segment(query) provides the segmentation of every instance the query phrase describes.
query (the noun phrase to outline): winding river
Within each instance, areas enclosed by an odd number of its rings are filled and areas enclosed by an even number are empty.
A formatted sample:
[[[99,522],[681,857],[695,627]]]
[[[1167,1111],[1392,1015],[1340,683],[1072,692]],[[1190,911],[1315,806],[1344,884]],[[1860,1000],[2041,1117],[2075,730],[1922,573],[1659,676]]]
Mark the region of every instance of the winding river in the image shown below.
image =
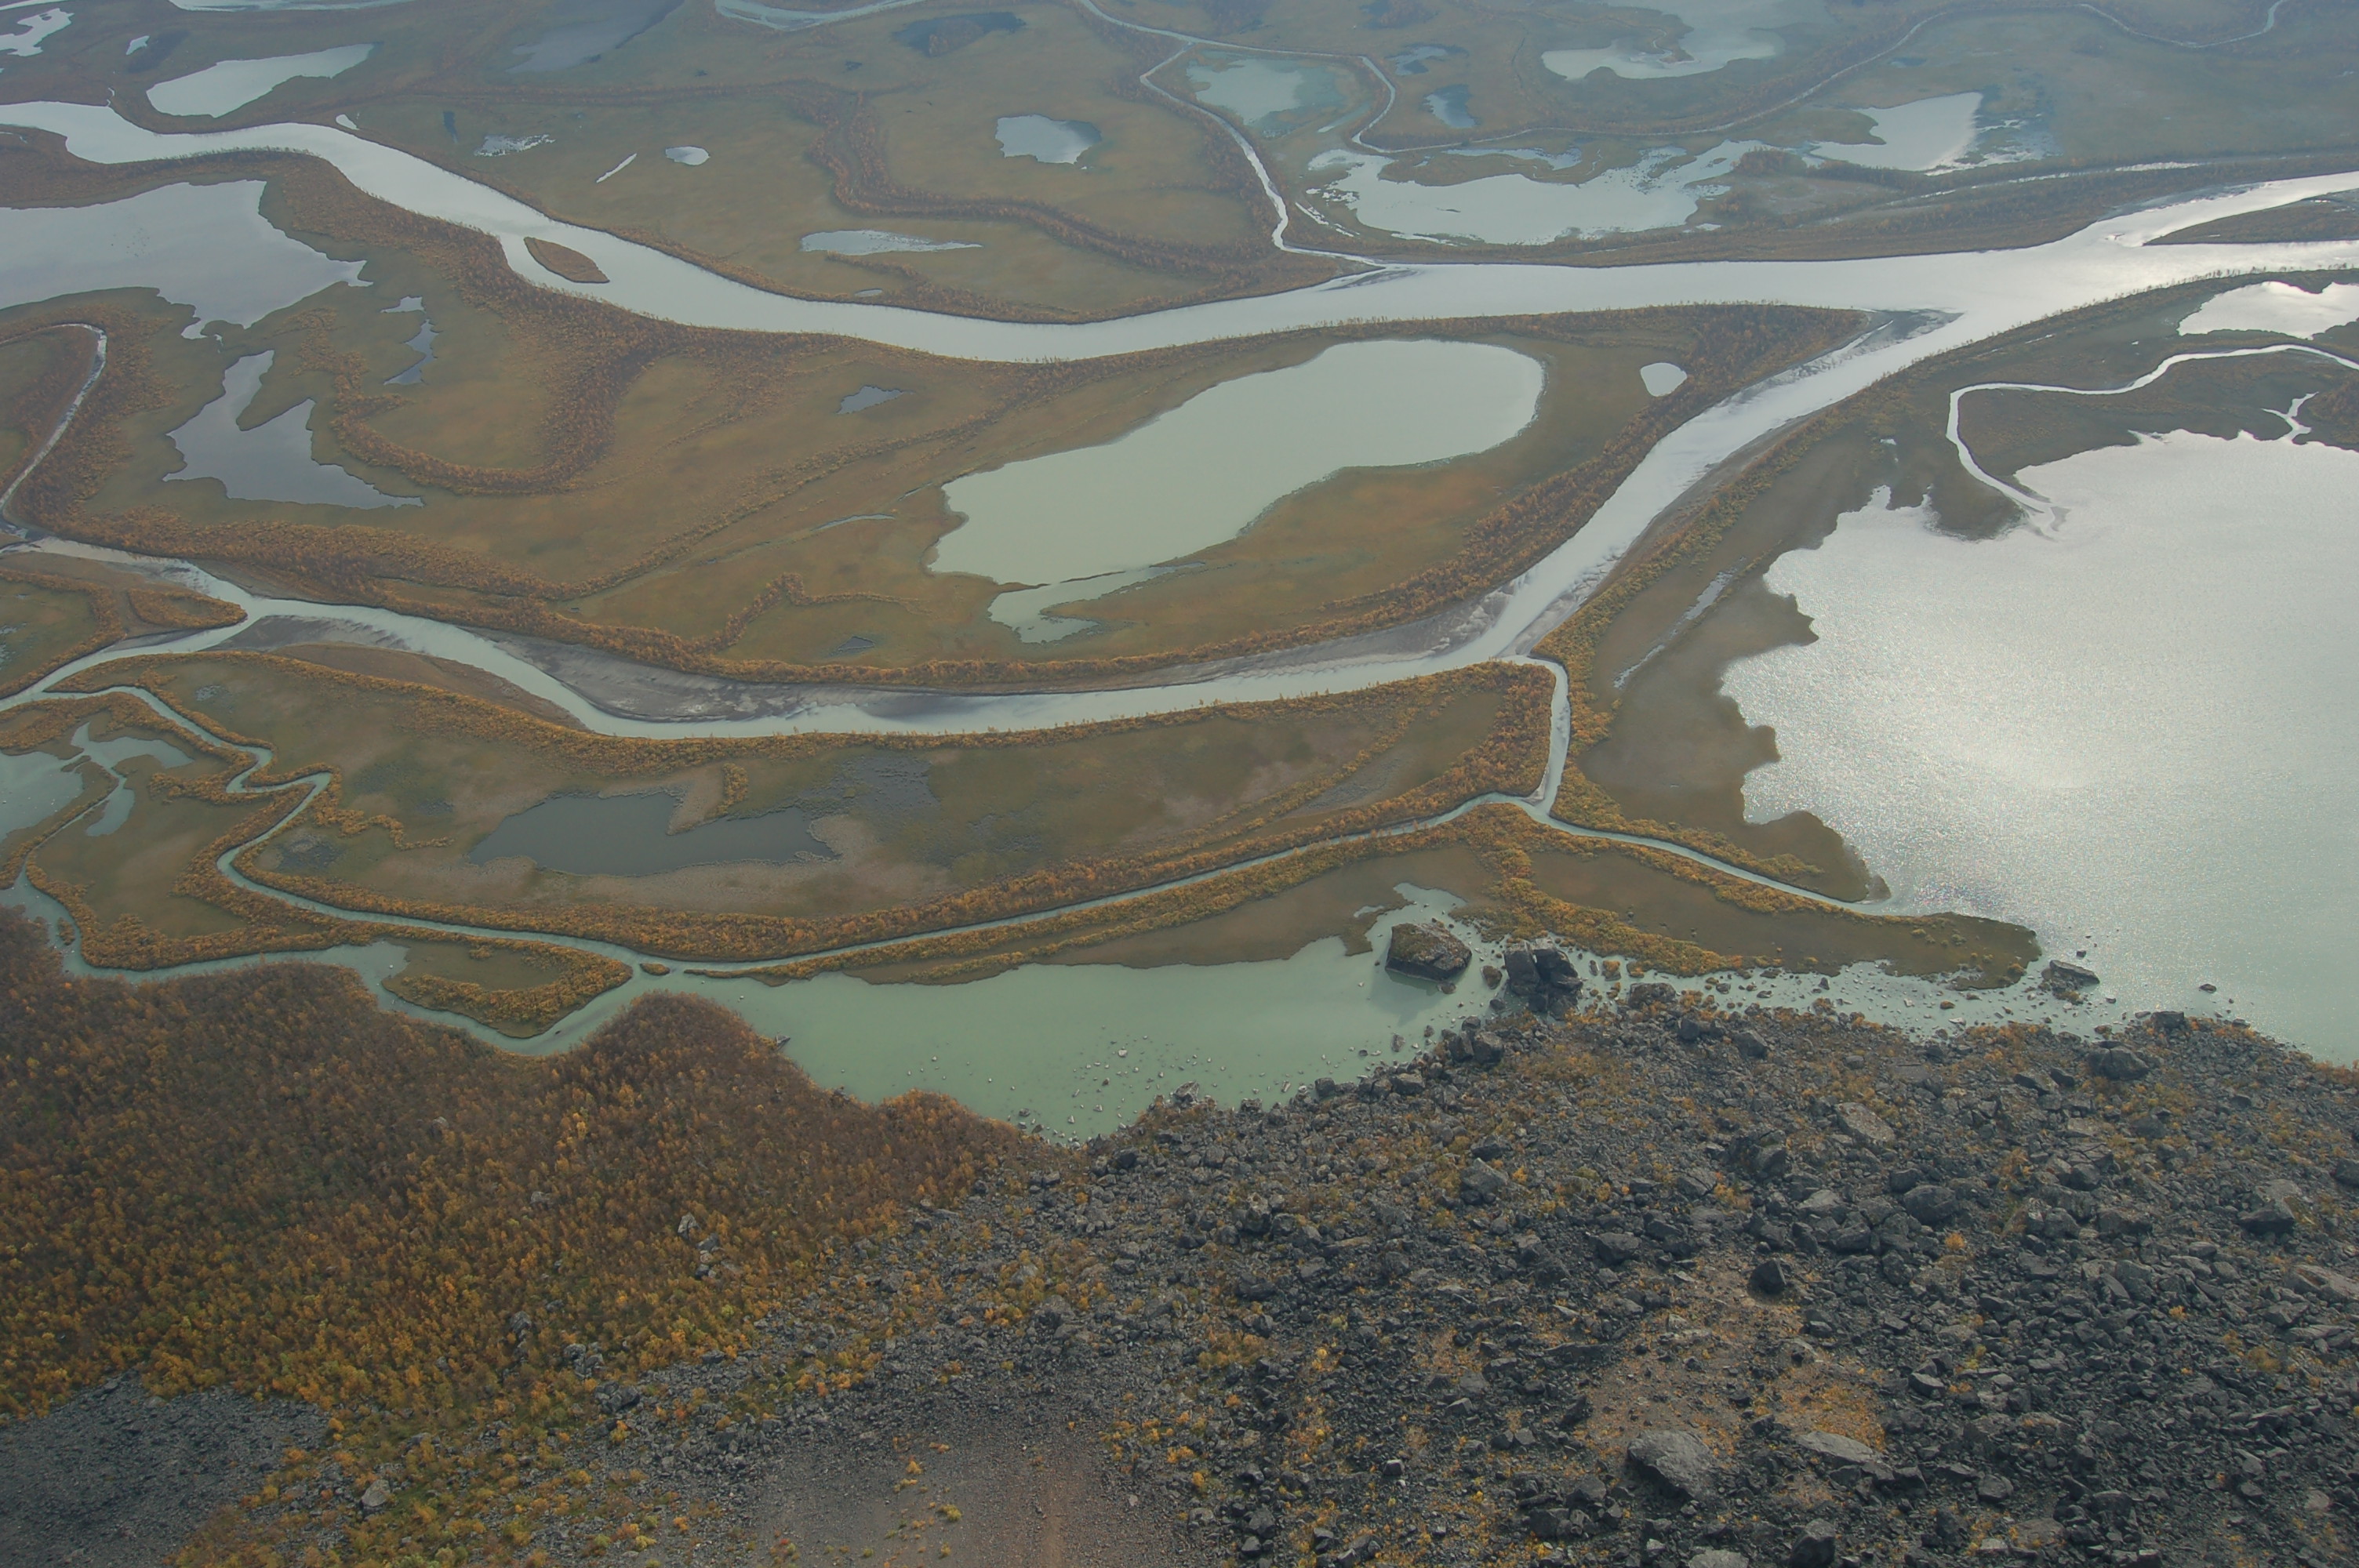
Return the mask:
[[[1665,305],[1758,302],[1866,310],[1875,323],[1851,344],[1733,395],[1662,439],[1581,531],[1533,568],[1460,610],[1425,622],[1313,648],[1172,672],[1158,683],[1103,689],[994,694],[748,685],[698,677],[361,606],[330,606],[252,594],[187,562],[141,561],[48,538],[16,547],[104,556],[239,605],[245,625],[177,640],[186,651],[267,637],[269,622],[303,622],[302,637],[403,647],[470,665],[554,704],[602,733],[672,738],[800,732],[948,734],[1024,730],[1360,688],[1491,660],[1518,660],[1586,598],[1658,516],[1764,439],[1909,364],[2062,312],[2172,284],[2359,265],[2359,240],[2237,245],[2155,245],[2152,241],[2191,225],[2354,188],[2353,174],[2285,180],[2168,202],[2025,250],[1812,262],[1720,262],[1602,268],[1519,264],[1375,265],[1316,287],[1068,326],[994,321],[766,293],[615,236],[560,222],[460,176],[332,126],[294,124],[191,134],[150,133],[93,104],[0,105],[0,124],[60,135],[74,157],[107,164],[198,158],[226,152],[282,151],[325,158],[364,191],[410,211],[495,236],[515,272],[537,286],[685,324],[758,332],[832,334],[953,358],[998,362],[1064,362],[1357,322],[1422,324],[1487,316],[1592,311]],[[85,287],[43,268],[0,265],[0,308]],[[526,239],[551,240],[589,255],[611,282],[574,285],[537,265]],[[1542,821],[1561,778],[1569,728],[1560,671],[1556,719],[1545,783],[1522,806]],[[572,1040],[647,984],[644,979],[571,1019],[541,1044]],[[16,254],[15,236],[47,215],[0,209],[0,254]],[[122,653],[90,654],[14,701],[27,701]],[[166,289],[171,257],[154,256],[155,276],[111,278]],[[558,937],[571,946],[636,958],[602,945]],[[367,972],[378,959],[333,955]]]

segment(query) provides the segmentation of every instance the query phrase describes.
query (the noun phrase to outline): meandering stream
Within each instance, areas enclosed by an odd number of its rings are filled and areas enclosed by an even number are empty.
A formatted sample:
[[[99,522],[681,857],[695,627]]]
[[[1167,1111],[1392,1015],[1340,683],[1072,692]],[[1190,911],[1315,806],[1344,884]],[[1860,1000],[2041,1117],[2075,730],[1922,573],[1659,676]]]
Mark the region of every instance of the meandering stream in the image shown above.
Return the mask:
[[[408,210],[495,235],[514,270],[536,285],[681,323],[772,332],[825,332],[951,357],[1002,362],[1076,360],[1352,322],[1417,324],[1483,316],[1591,311],[1658,305],[1760,302],[1868,310],[1876,323],[1854,341],[1707,407],[1658,443],[1590,521],[1538,565],[1452,614],[1323,646],[1173,673],[1160,683],[1119,688],[1004,694],[747,686],[695,677],[363,606],[331,606],[253,594],[186,562],[145,562],[158,575],[240,605],[245,625],[176,640],[186,651],[267,638],[270,621],[307,622],[305,636],[403,647],[470,665],[560,707],[593,730],[666,738],[799,732],[953,734],[1082,723],[1197,707],[1357,689],[1489,660],[1518,659],[1583,601],[1656,519],[1763,439],[1909,364],[2058,313],[2175,283],[2359,265],[2359,241],[2158,247],[2149,242],[2194,224],[2353,188],[2354,175],[2314,177],[2172,201],[2021,251],[1810,262],[1698,263],[1607,268],[1514,264],[1379,265],[1314,287],[1070,326],[993,321],[765,293],[645,246],[560,222],[410,156],[325,125],[298,124],[177,135],[148,132],[96,105],[0,105],[0,124],[57,133],[75,156],[105,164],[198,157],[231,151],[281,150],[326,158],[363,190]],[[60,296],[81,287],[63,268],[0,267],[0,306]],[[524,246],[527,236],[551,240],[590,255],[611,282],[577,286],[540,268]],[[1523,806],[1542,821],[1561,778],[1569,728],[1559,672],[1560,694],[1545,784]],[[111,281],[171,289],[172,257],[152,254]],[[14,701],[31,700],[123,652],[90,654]],[[0,250],[12,254],[20,227],[55,219],[0,209]],[[623,1000],[613,992],[548,1038],[572,1039]],[[105,250],[101,206],[75,220],[78,242]],[[229,214],[213,232],[282,246]],[[113,556],[51,539],[19,547]],[[601,945],[560,938],[576,947],[638,957]]]

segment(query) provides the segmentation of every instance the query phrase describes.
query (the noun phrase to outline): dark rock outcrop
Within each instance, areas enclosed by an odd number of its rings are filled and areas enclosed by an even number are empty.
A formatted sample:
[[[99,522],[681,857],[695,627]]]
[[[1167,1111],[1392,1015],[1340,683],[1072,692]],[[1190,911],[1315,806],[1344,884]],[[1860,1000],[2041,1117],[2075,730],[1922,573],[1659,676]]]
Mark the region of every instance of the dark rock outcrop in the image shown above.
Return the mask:
[[[1451,980],[1463,972],[1471,961],[1473,953],[1467,945],[1436,924],[1403,924],[1394,926],[1390,932],[1386,964],[1390,970],[1440,982]]]

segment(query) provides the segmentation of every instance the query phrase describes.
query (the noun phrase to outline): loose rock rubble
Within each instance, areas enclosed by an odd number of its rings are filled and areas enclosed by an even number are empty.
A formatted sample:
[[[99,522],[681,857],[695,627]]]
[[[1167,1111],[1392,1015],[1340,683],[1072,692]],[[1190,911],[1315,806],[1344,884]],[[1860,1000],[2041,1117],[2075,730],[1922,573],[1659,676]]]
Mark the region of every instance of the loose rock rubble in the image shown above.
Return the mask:
[[[1550,1022],[1519,1014],[1441,1038],[1354,1086],[1327,1083],[1278,1108],[1164,1104],[1134,1130],[950,1210],[927,1210],[863,1262],[852,1287],[774,1314],[756,1355],[647,1379],[658,1406],[697,1397],[715,1418],[627,1433],[614,1455],[679,1496],[716,1502],[746,1535],[798,1534],[778,1480],[862,1440],[897,1454],[983,1442],[1022,1411],[1052,1411],[1103,1444],[1106,1485],[1169,1525],[1168,1549],[1128,1561],[1302,1563],[1920,1564],[2020,1558],[2126,1565],[2354,1561],[2359,1110],[2346,1077],[2243,1031],[2161,1015],[2112,1040],[2019,1028],[1925,1041],[1825,1015],[1719,1014],[1650,985],[1628,1010]]]
[[[318,1445],[329,1424],[325,1415],[293,1400],[254,1401],[220,1390],[168,1400],[149,1396],[134,1379],[114,1378],[36,1420],[0,1426],[0,1566],[35,1568],[68,1563],[96,1568],[129,1568],[171,1561],[182,1541],[214,1511],[253,1491],[277,1468],[289,1446]],[[339,1487],[346,1478],[332,1474],[323,1484]]]

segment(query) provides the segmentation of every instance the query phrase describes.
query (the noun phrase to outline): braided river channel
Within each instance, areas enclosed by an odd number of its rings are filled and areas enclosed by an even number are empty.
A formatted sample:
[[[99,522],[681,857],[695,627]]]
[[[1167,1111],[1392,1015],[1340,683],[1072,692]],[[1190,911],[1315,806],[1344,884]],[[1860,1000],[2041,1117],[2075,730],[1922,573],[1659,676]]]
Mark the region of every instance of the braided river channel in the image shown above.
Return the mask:
[[[2359,457],[2318,444],[2173,436],[2074,458],[2019,480],[2054,505],[1998,540],[1967,545],[1885,506],[1844,517],[1821,548],[1785,557],[1770,579],[1816,621],[1821,640],[1734,667],[1728,684],[1752,722],[1778,727],[1785,758],[1748,781],[1753,815],[1818,810],[1892,887],[1892,913],[1955,908],[2029,925],[2052,955],[2090,952],[2106,984],[2068,1014],[2075,1029],[2158,1005],[2228,1011],[2333,1058],[2359,1055],[2359,1033],[2332,1014],[2333,938],[2359,919],[2359,728],[2350,584],[2359,556]],[[1107,688],[982,694],[737,684],[360,606],[266,598],[187,562],[136,559],[22,533],[10,549],[94,554],[239,605],[244,625],[178,638],[174,649],[302,639],[405,648],[475,666],[609,734],[652,737],[1034,730],[1191,708],[1353,690],[1486,661],[1520,659],[1590,596],[1653,524],[1787,428],[1911,364],[2071,310],[2165,287],[2220,279],[2223,293],[2268,278],[2359,266],[2359,241],[2158,245],[2172,232],[2359,186],[2349,173],[2217,190],[2111,217],[2052,243],[2012,250],[1850,260],[1633,265],[1371,264],[1320,287],[1066,326],[1016,323],[769,294],[611,234],[561,222],[486,187],[334,126],[301,123],[179,135],[145,130],[101,105],[0,105],[0,125],[57,135],[76,158],[123,165],[268,150],[323,158],[371,197],[497,238],[513,270],[534,285],[683,324],[770,333],[825,333],[972,362],[1065,362],[1332,325],[1755,301],[1865,311],[1873,325],[1848,345],[1732,395],[1669,434],[1574,535],[1531,569],[1453,611],[1400,628]],[[925,1086],[1062,1136],[1104,1131],[1185,1081],[1223,1098],[1284,1094],[1317,1076],[1344,1077],[1488,1000],[1401,981],[1331,935],[1287,958],[1201,969],[1036,965],[954,988],[871,984],[841,975],[771,987],[726,973],[640,975],[522,1047],[562,1048],[654,987],[706,993],[776,1036],[821,1081],[869,1097]],[[246,323],[358,275],[269,225],[255,182],[168,186],[82,210],[0,210],[0,308],[110,287],[148,288],[208,319]],[[1981,1022],[2057,1008],[2027,988],[1970,994],[1937,1016],[1933,985],[1857,970],[1753,982],[1748,992],[1799,1005],[1828,993],[1873,1016]],[[0,833],[20,830],[57,808],[38,761],[16,758],[0,776]],[[1456,892],[1404,885],[1369,933],[1379,956],[1391,921],[1450,916]],[[1550,827],[1569,732],[1561,674],[1549,770],[1524,809]],[[609,282],[576,285],[538,265],[525,241],[547,240],[589,256]],[[403,961],[385,944],[310,956],[382,980]],[[15,698],[20,704],[129,650],[94,653]],[[2169,649],[2196,615],[2207,684]],[[6,900],[53,917],[58,910],[21,881]],[[642,956],[569,937],[548,939],[633,960]]]

